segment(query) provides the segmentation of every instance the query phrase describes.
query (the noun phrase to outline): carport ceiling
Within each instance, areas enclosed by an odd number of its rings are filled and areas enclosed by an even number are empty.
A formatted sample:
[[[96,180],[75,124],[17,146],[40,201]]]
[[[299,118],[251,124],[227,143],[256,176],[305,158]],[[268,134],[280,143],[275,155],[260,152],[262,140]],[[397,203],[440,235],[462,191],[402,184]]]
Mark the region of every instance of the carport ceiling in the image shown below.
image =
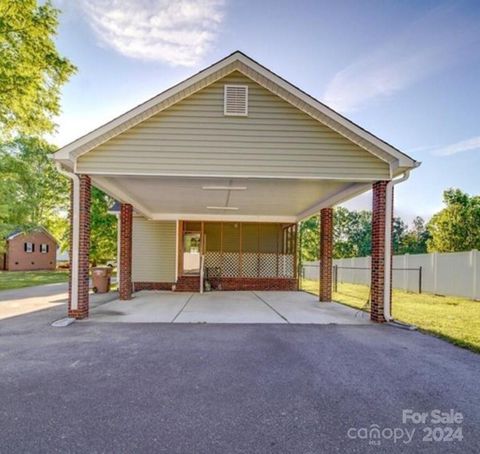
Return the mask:
[[[240,219],[245,216],[296,217],[318,203],[357,185],[345,181],[323,180],[254,179],[246,178],[165,177],[131,176],[95,177],[93,183],[109,192],[125,195],[123,202],[132,203],[139,212],[153,219],[172,219],[192,215],[207,219],[226,216]]]

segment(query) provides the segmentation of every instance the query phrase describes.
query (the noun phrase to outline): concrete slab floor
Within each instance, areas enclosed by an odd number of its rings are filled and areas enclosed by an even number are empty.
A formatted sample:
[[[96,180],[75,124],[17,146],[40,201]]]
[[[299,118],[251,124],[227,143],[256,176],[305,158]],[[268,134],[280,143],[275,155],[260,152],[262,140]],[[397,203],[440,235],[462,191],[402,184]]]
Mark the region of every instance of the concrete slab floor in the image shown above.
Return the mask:
[[[339,324],[348,325],[371,324],[368,313],[354,309],[338,303],[330,302],[323,303],[318,301],[318,297],[302,291],[294,292],[270,291],[263,291],[261,292],[253,292],[262,300],[287,319],[289,323],[308,324]]]
[[[369,315],[337,303],[319,303],[316,296],[304,292],[264,291],[232,291],[200,293],[176,293],[164,291],[142,291],[134,294],[134,298],[129,301],[115,300],[92,309],[89,321],[100,322],[157,323],[218,323],[271,324],[330,324],[353,325],[370,324]]]
[[[177,293],[166,291],[141,291],[134,294],[132,299],[128,301],[121,301],[117,299],[102,305],[92,310],[89,319],[94,321],[105,322],[151,323],[166,323],[173,322],[194,294],[190,293]]]
[[[189,302],[176,320],[177,323],[287,323],[287,321],[256,296],[253,292],[245,291],[231,291],[227,292],[212,292],[201,294],[194,294]]]

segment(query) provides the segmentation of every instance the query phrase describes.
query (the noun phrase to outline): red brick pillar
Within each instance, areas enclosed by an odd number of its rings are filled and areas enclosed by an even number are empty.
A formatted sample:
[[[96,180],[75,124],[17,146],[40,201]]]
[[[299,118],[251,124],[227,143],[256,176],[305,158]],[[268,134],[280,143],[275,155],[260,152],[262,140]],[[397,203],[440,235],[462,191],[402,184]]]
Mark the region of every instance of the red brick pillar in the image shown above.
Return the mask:
[[[390,318],[391,292],[392,268],[392,247],[393,203],[393,186],[391,182],[385,181],[379,181],[373,184],[372,217],[372,245],[371,268],[371,320],[377,322],[382,323]]]
[[[88,317],[89,309],[89,259],[90,237],[90,214],[91,192],[91,181],[89,176],[85,175],[79,175],[74,177],[76,180],[72,182],[71,191],[70,230],[70,252],[69,256],[70,264],[69,290],[68,307],[68,316],[80,319]]]
[[[320,301],[324,302],[328,302],[332,301],[332,269],[333,261],[332,263],[333,249],[333,208],[323,208],[320,213]]]
[[[131,275],[132,263],[132,220],[133,210],[132,205],[122,203],[120,210],[120,260],[119,271],[120,279],[119,296],[120,300],[127,300],[131,299],[132,293],[132,279]]]

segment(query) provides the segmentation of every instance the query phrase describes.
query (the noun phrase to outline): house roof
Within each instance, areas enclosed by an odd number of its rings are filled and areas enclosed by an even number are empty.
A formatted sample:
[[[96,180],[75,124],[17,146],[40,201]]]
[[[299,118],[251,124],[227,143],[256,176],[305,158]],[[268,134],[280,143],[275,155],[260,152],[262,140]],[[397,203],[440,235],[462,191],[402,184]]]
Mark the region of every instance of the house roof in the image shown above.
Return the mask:
[[[223,59],[176,85],[132,109],[120,116],[65,146],[55,153],[54,158],[66,166],[73,169],[76,158],[165,109],[222,78],[234,71],[239,71],[259,84],[358,145],[390,164],[392,177],[406,170],[418,167],[420,163],[391,145],[351,121],[255,61],[240,51],[236,51]]]
[[[13,239],[18,236],[25,234],[28,234],[34,232],[36,233],[41,232],[45,233],[48,236],[56,243],[58,243],[57,239],[46,229],[42,226],[38,226],[31,229],[27,231],[26,230],[21,228],[17,228],[8,234],[5,238],[8,241]]]
[[[18,228],[17,228],[5,236],[5,239],[8,240],[12,239],[21,234],[24,233],[22,229]]]

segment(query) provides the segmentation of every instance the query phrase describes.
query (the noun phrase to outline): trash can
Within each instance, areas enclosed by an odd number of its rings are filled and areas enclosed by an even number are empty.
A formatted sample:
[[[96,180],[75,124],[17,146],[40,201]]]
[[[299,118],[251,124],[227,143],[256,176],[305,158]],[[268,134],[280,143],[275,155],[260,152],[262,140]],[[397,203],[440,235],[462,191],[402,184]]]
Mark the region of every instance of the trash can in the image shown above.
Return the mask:
[[[92,269],[92,279],[93,289],[94,293],[106,293],[110,291],[112,268],[110,267],[96,267]]]

